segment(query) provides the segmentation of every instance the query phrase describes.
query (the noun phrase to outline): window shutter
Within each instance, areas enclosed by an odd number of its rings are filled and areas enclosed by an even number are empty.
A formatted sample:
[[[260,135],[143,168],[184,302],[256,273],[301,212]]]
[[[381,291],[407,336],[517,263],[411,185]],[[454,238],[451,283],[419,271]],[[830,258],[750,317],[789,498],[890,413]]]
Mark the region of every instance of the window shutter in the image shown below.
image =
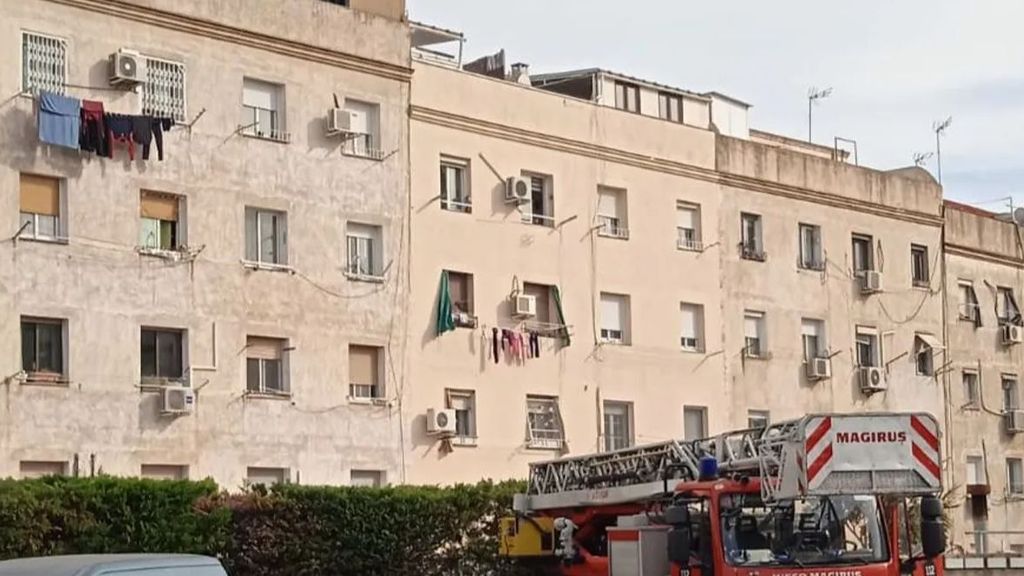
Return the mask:
[[[258,248],[257,211],[254,209],[247,208],[245,212],[245,241],[246,245],[245,254],[246,259],[254,262],[258,260],[259,253]]]
[[[140,215],[145,218],[168,221],[178,221],[179,199],[177,196],[143,191],[140,203]]]
[[[256,80],[245,78],[243,86],[243,104],[247,106],[271,110],[277,110],[277,97],[279,89],[276,85]]]
[[[618,217],[617,194],[610,190],[600,190],[598,196],[598,215],[616,218]]]
[[[59,216],[59,195],[60,181],[54,178],[29,174],[20,174],[20,194],[21,212],[52,216]]]
[[[759,338],[758,322],[758,318],[749,316],[746,316],[744,324],[744,335],[749,338]]]
[[[695,210],[692,208],[683,206],[679,206],[677,209],[677,227],[682,228],[695,229]]]
[[[350,384],[378,385],[378,374],[377,349],[372,347],[364,346],[350,345],[349,350],[349,378]]]
[[[283,344],[280,339],[257,337],[247,337],[247,343],[246,354],[247,358],[274,360],[280,359],[282,355]]]
[[[601,327],[604,329],[622,331],[623,302],[623,298],[618,296],[605,294],[601,296]]]

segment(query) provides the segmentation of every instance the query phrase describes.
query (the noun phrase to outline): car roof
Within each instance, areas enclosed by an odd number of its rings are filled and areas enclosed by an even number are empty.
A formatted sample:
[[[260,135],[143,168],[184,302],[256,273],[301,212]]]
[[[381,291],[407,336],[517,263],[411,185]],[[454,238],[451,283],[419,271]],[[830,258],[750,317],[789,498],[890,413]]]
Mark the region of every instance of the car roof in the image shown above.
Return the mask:
[[[6,561],[0,561],[0,576],[89,576],[103,570],[113,568],[124,570],[163,567],[182,567],[221,566],[217,559],[205,556],[182,554],[102,554],[98,555],[74,555],[25,558]]]

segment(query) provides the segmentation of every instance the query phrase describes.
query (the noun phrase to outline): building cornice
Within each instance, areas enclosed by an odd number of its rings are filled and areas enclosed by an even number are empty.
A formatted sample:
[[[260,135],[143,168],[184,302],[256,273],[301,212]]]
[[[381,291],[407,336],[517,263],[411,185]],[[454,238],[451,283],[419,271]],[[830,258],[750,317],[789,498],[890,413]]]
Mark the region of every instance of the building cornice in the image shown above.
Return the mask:
[[[1005,255],[976,248],[947,242],[945,245],[945,252],[950,255],[955,255],[1001,265],[1017,268],[1024,268],[1024,260]]]
[[[751,177],[719,172],[712,169],[630,152],[624,150],[487,121],[421,106],[412,105],[409,110],[412,120],[562,152],[705,181],[736,188],[825,205],[832,207],[935,227],[941,227],[943,222],[940,216],[861,201],[837,195]]]
[[[201,19],[117,0],[47,0],[55,3],[176,31],[272,52],[286,56],[325,64],[407,83],[411,80],[412,68],[346,53]]]

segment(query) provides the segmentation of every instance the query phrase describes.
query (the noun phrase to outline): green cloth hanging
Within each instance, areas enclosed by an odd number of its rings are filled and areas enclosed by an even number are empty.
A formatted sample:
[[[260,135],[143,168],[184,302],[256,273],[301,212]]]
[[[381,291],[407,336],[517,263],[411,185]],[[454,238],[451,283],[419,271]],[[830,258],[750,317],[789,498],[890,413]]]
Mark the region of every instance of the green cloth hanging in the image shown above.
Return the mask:
[[[569,346],[571,342],[567,323],[563,308],[562,300],[559,288],[553,285],[552,289],[556,306],[558,321],[561,326],[561,334],[564,346]]]
[[[442,271],[440,283],[440,291],[437,311],[436,334],[439,336],[446,332],[455,330],[456,327],[452,312],[452,302],[449,287],[449,276],[448,271]]]

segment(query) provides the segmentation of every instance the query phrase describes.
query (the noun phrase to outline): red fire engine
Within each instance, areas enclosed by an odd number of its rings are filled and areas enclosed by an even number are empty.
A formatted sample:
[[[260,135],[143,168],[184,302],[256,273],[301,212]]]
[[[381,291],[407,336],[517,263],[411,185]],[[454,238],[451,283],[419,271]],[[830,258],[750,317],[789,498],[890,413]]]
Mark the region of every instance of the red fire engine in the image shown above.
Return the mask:
[[[673,441],[531,464],[528,492],[515,498],[516,515],[502,520],[502,554],[536,564],[539,573],[569,576],[800,576],[941,576],[945,540],[941,499],[939,428],[933,415],[918,413],[866,413],[862,414],[817,414],[756,429],[740,430],[697,441]]]

